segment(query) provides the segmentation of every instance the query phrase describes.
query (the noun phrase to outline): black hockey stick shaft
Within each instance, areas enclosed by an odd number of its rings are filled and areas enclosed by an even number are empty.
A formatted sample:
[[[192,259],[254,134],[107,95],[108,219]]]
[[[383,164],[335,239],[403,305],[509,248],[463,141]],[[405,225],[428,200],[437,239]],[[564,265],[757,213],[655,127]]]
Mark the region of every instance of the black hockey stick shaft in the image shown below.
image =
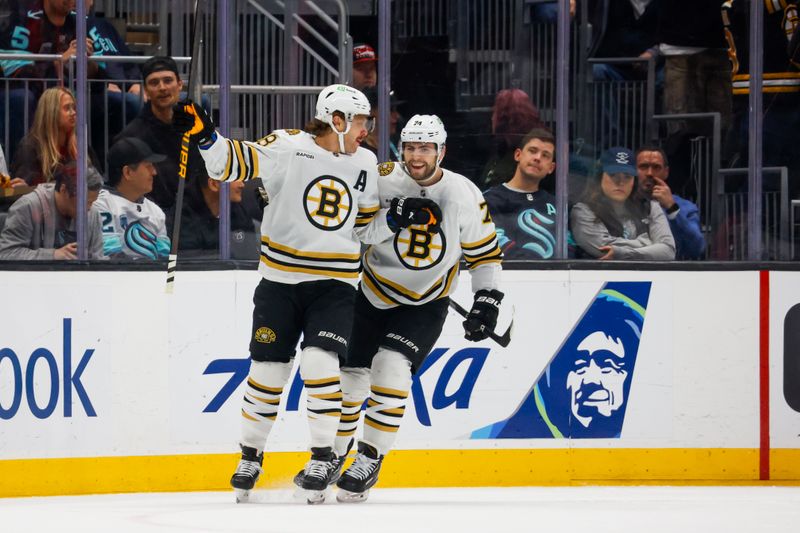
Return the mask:
[[[171,248],[168,260],[166,292],[172,294],[174,287],[174,280],[176,272],[185,184],[188,174],[190,138],[187,132],[182,137],[181,144],[179,166],[178,190],[176,196]],[[192,53],[189,73],[188,94],[195,102],[200,102],[199,66],[202,35],[201,22],[201,0],[195,0],[193,29],[192,30]]]
[[[507,347],[510,342],[513,325],[513,318],[507,330],[502,335],[498,335],[495,331],[487,331],[488,338],[490,338],[502,347]],[[469,312],[452,298],[449,298],[449,305],[459,314],[465,318],[468,318]]]

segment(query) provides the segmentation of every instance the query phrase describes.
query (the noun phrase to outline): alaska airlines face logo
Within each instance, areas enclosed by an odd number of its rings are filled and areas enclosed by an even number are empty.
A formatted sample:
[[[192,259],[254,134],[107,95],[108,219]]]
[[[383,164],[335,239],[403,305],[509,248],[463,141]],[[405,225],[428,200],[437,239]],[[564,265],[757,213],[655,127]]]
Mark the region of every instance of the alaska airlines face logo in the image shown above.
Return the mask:
[[[343,226],[351,212],[353,203],[351,194],[345,182],[333,176],[320,176],[311,182],[305,190],[305,201],[304,206],[306,215],[310,222],[317,228],[328,231],[335,231]]]
[[[648,302],[651,282],[609,282],[601,289],[546,368],[512,415],[507,419],[476,430],[472,434],[472,439],[495,438],[618,438],[621,433]]]
[[[412,270],[423,270],[431,268],[439,263],[445,255],[446,245],[445,237],[442,231],[432,234],[426,231],[424,226],[410,226],[397,233],[394,239],[394,249],[401,263],[406,267]]]

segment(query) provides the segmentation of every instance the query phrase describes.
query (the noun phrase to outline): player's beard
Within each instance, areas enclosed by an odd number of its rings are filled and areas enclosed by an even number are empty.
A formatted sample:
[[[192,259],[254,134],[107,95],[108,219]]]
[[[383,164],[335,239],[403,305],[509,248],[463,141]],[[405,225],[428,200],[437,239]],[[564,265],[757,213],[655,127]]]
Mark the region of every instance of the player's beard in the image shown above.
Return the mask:
[[[423,162],[425,166],[424,169],[412,169],[409,163],[404,162],[404,166],[407,174],[413,179],[418,182],[426,181],[433,177],[435,173],[437,168],[436,163],[431,164],[427,162]]]

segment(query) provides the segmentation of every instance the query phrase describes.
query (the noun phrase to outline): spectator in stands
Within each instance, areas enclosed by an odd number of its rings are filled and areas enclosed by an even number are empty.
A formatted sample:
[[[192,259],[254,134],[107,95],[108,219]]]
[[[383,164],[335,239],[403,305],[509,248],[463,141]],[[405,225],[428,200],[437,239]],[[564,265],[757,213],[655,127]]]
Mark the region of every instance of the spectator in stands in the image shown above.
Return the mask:
[[[358,90],[362,90],[366,88],[377,86],[377,56],[373,47],[367,44],[356,44],[353,48],[353,80],[351,85]]]
[[[520,142],[532,129],[543,127],[538,110],[524,91],[517,89],[503,89],[496,96],[492,112],[491,125],[494,138],[493,154],[485,166],[478,184],[480,188],[492,187],[506,182],[514,176],[518,169],[516,154],[519,148]]]
[[[142,65],[142,72],[147,103],[143,105],[141,113],[118,135],[115,141],[128,137],[134,137],[143,140],[150,148],[152,152],[166,155],[166,160],[156,164],[157,173],[152,190],[147,196],[166,211],[174,205],[178,186],[178,170],[182,135],[172,128],[173,112],[173,105],[178,102],[183,86],[176,63],[170,56],[154,56]],[[207,177],[205,165],[196,145],[191,144],[189,154],[187,184],[199,182]]]
[[[168,257],[170,249],[170,240],[167,235],[165,214],[161,208],[143,196],[152,190],[156,170],[154,164],[164,160],[166,156],[153,153],[146,143],[136,138],[124,138],[113,145],[109,151],[108,180],[109,188],[101,190],[95,206],[101,216],[104,252],[106,256],[113,258],[146,259],[159,259]]]
[[[664,75],[664,112],[668,114],[712,112],[720,112],[722,131],[726,131],[730,125],[731,115],[731,90],[730,63],[727,55],[725,38],[721,15],[721,0],[670,0],[662,3],[658,15],[657,40],[660,44],[659,51],[665,60]],[[686,124],[670,123],[670,134],[675,133],[679,127],[686,129]],[[696,132],[700,123],[688,124]],[[701,133],[710,134],[710,128],[704,128]]]
[[[515,173],[510,181],[493,187],[484,193],[491,217],[495,223],[498,241],[503,251],[504,259],[550,259],[554,254],[556,241],[555,234],[556,217],[555,197],[548,192],[540,189],[539,185],[544,178],[555,170],[555,139],[548,130],[537,128],[530,131],[520,142],[513,155],[517,165]]]
[[[666,217],[658,203],[642,197],[637,190],[637,172],[634,166],[635,156],[631,150],[617,146],[605,152],[601,160],[602,170],[596,183],[588,187],[583,200],[575,205],[570,213],[571,231],[579,248],[589,256],[603,260],[671,260],[675,258],[675,244]]]
[[[655,146],[643,146],[636,153],[636,165],[638,182],[643,196],[651,200],[658,202],[667,218],[671,232],[675,241],[676,251],[676,260],[695,260],[702,259],[705,254],[705,240],[700,222],[699,209],[694,203],[673,193],[667,183],[669,176],[669,168],[667,156],[663,149]]]
[[[554,23],[557,21],[558,11],[558,3],[555,1],[544,1],[532,4],[532,12],[534,20],[546,23]],[[569,0],[570,17],[573,17],[576,13],[576,0]]]
[[[658,58],[658,43],[656,37],[658,14],[661,2],[657,0],[597,0],[590,6],[589,19],[593,29],[593,37],[589,52],[589,57],[627,57]],[[594,79],[600,81],[616,81],[641,77],[641,64],[635,65],[605,64],[593,64]]]
[[[790,55],[791,40],[798,27],[797,4],[783,1],[768,2],[764,13],[763,28],[763,166],[787,167],[789,175],[789,194],[792,199],[800,199],[800,156],[794,132],[800,131],[800,66]],[[728,0],[722,6],[723,20],[729,40],[729,55],[731,62],[733,105],[734,114],[732,137],[729,141],[729,151],[734,154],[731,158],[731,166],[746,167],[748,158],[748,142],[749,128],[748,119],[750,84],[749,59],[749,2]]]
[[[130,121],[139,114],[142,106],[141,80],[141,72],[137,65],[132,63],[99,62],[94,82],[90,82],[91,104],[90,108],[92,145],[96,148],[100,157],[104,159],[107,145],[123,128]],[[88,34],[93,44],[93,56],[128,56],[132,55],[125,42],[111,23],[105,18],[96,16],[92,13],[94,0],[86,0],[86,5]]]
[[[77,160],[76,107],[74,96],[68,89],[61,87],[51,87],[43,93],[37,105],[32,128],[21,142],[12,163],[11,174],[22,179],[29,185],[51,182],[57,167]],[[92,166],[99,168],[99,161],[90,146],[88,155]]]
[[[203,181],[191,188],[191,193],[187,194],[181,221],[181,231],[179,247],[182,257],[216,257],[219,250],[220,189],[223,183],[207,177],[200,177]],[[242,181],[229,182],[230,216],[231,227],[230,240],[230,254],[232,259],[258,259],[260,255],[260,244],[258,223],[247,214],[242,206],[242,195],[245,185]]]
[[[2,146],[0,146],[0,188],[4,189],[21,187],[28,186],[23,179],[16,177],[12,178],[9,173]],[[0,205],[0,213],[7,211],[8,205]]]
[[[21,81],[0,87],[0,102],[4,103],[7,95],[9,102],[9,135],[8,156],[13,159],[17,145],[28,126],[25,115],[30,120],[38,97],[44,90],[44,82],[25,83],[23,79],[46,80],[63,80],[68,69],[68,59],[76,54],[77,49],[75,15],[71,10],[71,0],[38,0],[25,10],[12,11],[12,19],[0,36],[0,52],[12,53],[61,54],[62,61],[51,62],[47,61],[1,60],[0,64],[4,77]],[[0,109],[0,133],[5,136],[5,104]],[[88,75],[95,76],[97,64],[88,63]],[[87,54],[92,55],[92,41],[87,38]]]
[[[390,161],[400,161],[400,153],[398,147],[398,138],[397,125],[400,119],[400,114],[396,107],[402,102],[397,99],[393,90],[390,94],[389,133],[389,150],[388,155]],[[374,126],[367,137],[362,143],[363,147],[378,155],[379,131],[378,126],[378,95],[375,87],[367,88],[362,91],[367,97],[370,102],[371,108],[371,115],[375,120]]]
[[[5,225],[0,236],[0,259],[11,260],[71,260],[77,258],[76,228],[77,202],[77,169],[74,163],[61,166],[56,170],[53,183],[41,184],[31,192],[23,196],[11,206]],[[92,205],[97,198],[103,182],[102,177],[93,167],[89,167],[86,175],[88,192],[86,210],[88,211],[87,242],[90,259],[104,259],[100,214]]]

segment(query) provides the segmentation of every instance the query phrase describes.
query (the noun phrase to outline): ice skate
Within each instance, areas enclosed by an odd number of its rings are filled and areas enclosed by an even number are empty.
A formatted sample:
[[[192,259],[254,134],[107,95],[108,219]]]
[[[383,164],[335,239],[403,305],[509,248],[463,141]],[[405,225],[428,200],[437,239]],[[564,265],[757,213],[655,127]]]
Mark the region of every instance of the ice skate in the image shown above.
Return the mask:
[[[312,456],[304,469],[295,476],[294,482],[304,493],[305,498],[308,504],[319,504],[324,502],[328,493],[329,486],[336,482],[341,472],[342,461],[327,447],[325,448],[312,448]]]
[[[250,497],[250,493],[262,472],[263,453],[257,453],[256,449],[242,445],[242,456],[235,472],[232,477],[230,482],[234,490],[237,503],[247,503]]]
[[[355,439],[351,439],[348,445],[346,452],[341,456],[335,456],[333,460],[336,467],[330,484],[335,483],[339,478],[341,476],[342,468],[352,448]],[[293,480],[294,484],[298,487],[302,487],[305,471],[305,467],[297,473]]]
[[[365,501],[368,497],[370,488],[376,484],[383,457],[378,455],[376,448],[362,442],[358,446],[358,453],[353,463],[341,476],[337,482],[339,489],[337,493],[337,500],[341,503],[359,503]]]

